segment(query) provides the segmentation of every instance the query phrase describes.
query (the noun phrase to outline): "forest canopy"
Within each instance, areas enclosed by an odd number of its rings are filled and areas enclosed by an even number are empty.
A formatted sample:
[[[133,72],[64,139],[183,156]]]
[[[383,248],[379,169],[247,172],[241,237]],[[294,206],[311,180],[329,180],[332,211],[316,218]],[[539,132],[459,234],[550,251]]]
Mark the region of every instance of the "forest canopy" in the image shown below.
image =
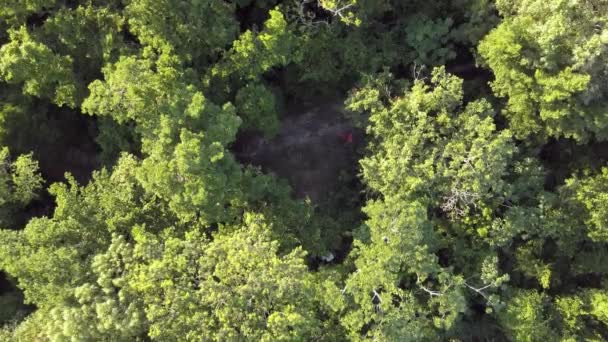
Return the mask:
[[[0,341],[608,341],[608,4],[605,0],[71,0],[0,0]]]

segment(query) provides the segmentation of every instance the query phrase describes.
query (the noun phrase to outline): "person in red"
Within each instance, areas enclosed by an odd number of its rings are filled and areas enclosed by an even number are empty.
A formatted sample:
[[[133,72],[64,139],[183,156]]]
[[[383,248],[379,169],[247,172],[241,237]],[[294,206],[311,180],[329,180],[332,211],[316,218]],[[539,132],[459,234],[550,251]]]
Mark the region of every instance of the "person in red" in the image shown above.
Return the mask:
[[[339,135],[341,139],[344,143],[345,144],[349,144],[353,142],[353,137],[352,132],[341,132],[343,133],[339,133]]]

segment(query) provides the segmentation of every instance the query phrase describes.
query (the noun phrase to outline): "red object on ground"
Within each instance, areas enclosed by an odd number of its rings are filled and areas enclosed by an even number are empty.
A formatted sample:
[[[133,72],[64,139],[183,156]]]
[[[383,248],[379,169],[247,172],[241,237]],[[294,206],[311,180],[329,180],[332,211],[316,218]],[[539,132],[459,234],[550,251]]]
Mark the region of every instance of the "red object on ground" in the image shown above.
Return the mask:
[[[353,136],[351,132],[344,132],[339,134],[340,138],[342,139],[345,144],[352,143],[353,141]]]

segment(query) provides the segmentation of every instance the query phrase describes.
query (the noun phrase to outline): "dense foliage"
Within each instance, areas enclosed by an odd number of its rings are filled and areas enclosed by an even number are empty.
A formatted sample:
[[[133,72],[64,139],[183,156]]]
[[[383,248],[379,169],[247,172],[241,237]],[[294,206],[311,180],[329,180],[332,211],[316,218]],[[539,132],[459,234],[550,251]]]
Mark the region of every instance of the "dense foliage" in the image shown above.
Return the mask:
[[[503,341],[608,341],[608,37],[608,2],[601,0],[270,0],[6,0],[0,2],[0,325],[1,341]],[[339,184],[316,186],[323,199],[298,198],[287,179],[241,158],[237,152],[255,143],[252,134],[265,144],[286,143],[280,131],[294,107],[327,106],[328,100],[343,102],[342,119],[349,130],[336,137],[359,162],[339,175]]]

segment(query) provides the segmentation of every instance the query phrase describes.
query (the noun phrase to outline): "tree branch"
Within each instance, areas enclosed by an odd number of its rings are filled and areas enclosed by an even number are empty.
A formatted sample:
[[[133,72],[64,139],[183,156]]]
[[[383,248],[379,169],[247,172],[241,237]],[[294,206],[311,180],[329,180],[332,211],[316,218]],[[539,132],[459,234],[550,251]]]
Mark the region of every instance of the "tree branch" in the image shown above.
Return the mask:
[[[431,297],[436,296],[442,296],[443,294],[443,293],[436,291],[431,290],[427,288],[423,285],[421,284],[419,276],[417,274],[417,283],[419,287],[430,295]]]
[[[342,12],[351,7],[355,5],[352,3],[347,5],[346,5],[338,9],[324,8],[328,11],[334,15],[332,16],[336,16],[342,17]],[[323,8],[321,4],[320,5],[320,0],[318,5]]]

